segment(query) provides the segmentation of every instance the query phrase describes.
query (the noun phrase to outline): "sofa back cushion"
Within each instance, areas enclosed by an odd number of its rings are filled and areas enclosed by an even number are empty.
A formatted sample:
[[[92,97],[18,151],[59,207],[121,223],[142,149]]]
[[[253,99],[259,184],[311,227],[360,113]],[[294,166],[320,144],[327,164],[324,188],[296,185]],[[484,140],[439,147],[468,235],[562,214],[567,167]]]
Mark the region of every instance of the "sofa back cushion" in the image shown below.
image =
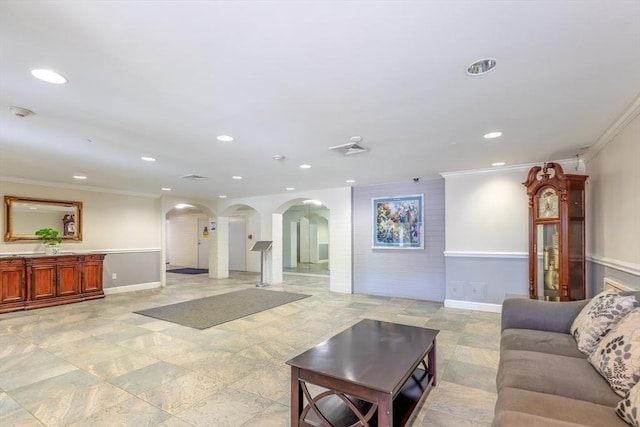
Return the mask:
[[[607,290],[600,293],[590,300],[575,318],[570,329],[571,334],[575,337],[579,350],[588,356],[593,352],[603,336],[605,336],[612,328],[618,322],[628,313],[635,308],[639,306],[638,301],[634,295],[625,296],[611,290]]]
[[[589,362],[601,373],[618,395],[625,396],[640,379],[640,308],[636,308],[628,314],[614,326],[608,334],[600,340],[599,344],[589,358]]]

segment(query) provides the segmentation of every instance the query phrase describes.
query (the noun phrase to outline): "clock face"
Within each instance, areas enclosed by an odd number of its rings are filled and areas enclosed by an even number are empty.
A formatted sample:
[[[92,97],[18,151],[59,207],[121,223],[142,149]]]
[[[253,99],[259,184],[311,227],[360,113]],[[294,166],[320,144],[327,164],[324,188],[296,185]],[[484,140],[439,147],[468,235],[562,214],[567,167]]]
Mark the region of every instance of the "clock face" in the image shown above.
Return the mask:
[[[543,218],[554,218],[558,217],[558,196],[554,189],[549,188],[545,188],[541,193],[538,199],[538,217]]]

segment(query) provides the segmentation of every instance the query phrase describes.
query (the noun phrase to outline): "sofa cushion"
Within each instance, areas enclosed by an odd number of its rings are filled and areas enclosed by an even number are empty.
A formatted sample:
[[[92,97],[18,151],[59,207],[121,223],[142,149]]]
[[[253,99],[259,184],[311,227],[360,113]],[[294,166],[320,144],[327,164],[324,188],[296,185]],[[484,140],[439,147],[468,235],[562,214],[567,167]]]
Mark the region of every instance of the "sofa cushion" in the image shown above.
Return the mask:
[[[576,339],[579,350],[589,356],[595,349],[602,337],[606,335],[617,322],[621,319],[629,312],[638,306],[638,302],[633,295],[623,296],[614,291],[603,291],[590,300],[586,306],[581,310],[572,323],[570,330]]]
[[[616,409],[616,413],[624,420],[631,425],[635,427],[640,427],[640,383],[637,383],[631,390],[627,396],[621,401],[619,403]]]
[[[589,301],[588,300],[570,301],[555,303],[524,298],[507,298],[502,304],[501,324],[502,330],[511,328],[540,330],[563,333],[570,333],[570,328],[576,317],[579,313]]]
[[[596,349],[588,359],[593,365],[607,380],[615,392],[624,397],[640,379],[640,308],[632,311],[616,324],[610,332],[601,340]]]
[[[576,342],[572,335],[563,333],[524,329],[507,329],[503,331],[500,342],[500,348],[501,352],[507,350],[524,350],[582,358],[587,358],[584,354],[578,350]]]
[[[554,419],[552,413],[549,417],[533,415],[527,413],[512,411],[503,411],[496,414],[490,427],[584,427],[584,424],[573,423]],[[622,426],[627,427],[623,422]],[[615,424],[613,426],[618,427]]]
[[[575,399],[521,389],[506,387],[500,391],[495,408],[496,419],[502,421],[498,424],[494,419],[494,426],[578,426],[627,426],[616,414],[615,408]],[[500,413],[507,413],[508,412],[521,415],[500,417]],[[510,418],[511,423],[507,423],[507,418]]]
[[[506,387],[518,388],[543,393],[556,394],[560,396],[597,403],[606,406],[615,407],[621,398],[613,391],[608,383],[591,365],[588,360],[574,357],[520,350],[504,350],[501,355],[496,384],[499,392]]]

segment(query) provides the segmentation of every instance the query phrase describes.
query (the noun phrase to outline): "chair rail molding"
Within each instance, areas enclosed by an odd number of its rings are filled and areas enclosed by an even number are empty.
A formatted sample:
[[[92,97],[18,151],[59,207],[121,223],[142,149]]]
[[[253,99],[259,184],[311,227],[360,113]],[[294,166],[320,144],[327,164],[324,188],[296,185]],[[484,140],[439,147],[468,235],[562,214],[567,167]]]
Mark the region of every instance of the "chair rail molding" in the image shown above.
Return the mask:
[[[586,257],[587,261],[591,262],[611,268],[619,270],[633,275],[640,276],[640,264],[604,257],[597,256],[593,255],[587,255]]]
[[[447,257],[474,258],[504,258],[525,259],[529,258],[527,252],[509,252],[487,251],[444,251],[444,256]]]

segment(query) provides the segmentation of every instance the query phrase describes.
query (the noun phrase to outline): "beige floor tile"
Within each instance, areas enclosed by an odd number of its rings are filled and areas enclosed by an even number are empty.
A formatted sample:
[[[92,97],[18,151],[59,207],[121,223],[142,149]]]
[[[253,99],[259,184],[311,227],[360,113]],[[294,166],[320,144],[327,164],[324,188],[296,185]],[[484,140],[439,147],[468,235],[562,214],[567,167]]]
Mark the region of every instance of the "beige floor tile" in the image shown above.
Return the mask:
[[[438,386],[433,390],[408,427],[437,426],[481,427],[491,422],[495,400],[495,370],[499,345],[500,315],[443,308],[442,303],[399,298],[331,293],[326,278],[286,275],[283,284],[268,288],[312,295],[301,300],[204,330],[198,330],[136,314],[140,310],[247,288],[255,288],[257,274],[233,272],[231,278],[218,280],[206,277],[168,274],[168,287],[108,296],[104,299],[56,307],[0,315],[0,426],[10,417],[10,426],[105,425],[177,427],[200,426],[258,427],[285,426],[290,424],[290,368],[284,362],[367,317],[417,326],[438,328]]]

